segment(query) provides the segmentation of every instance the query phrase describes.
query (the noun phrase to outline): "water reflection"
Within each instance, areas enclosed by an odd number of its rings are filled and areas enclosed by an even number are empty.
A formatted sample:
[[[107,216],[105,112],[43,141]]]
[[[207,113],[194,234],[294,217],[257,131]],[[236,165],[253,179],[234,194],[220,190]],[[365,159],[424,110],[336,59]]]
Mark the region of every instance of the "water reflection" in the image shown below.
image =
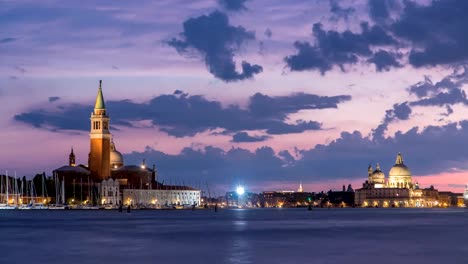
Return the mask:
[[[232,227],[234,232],[232,238],[229,248],[228,253],[228,259],[227,263],[238,264],[244,264],[253,263],[252,261],[251,250],[249,246],[249,242],[247,234],[248,227],[248,223],[246,220],[246,216],[247,212],[243,209],[239,209],[234,212],[234,218],[232,221]]]

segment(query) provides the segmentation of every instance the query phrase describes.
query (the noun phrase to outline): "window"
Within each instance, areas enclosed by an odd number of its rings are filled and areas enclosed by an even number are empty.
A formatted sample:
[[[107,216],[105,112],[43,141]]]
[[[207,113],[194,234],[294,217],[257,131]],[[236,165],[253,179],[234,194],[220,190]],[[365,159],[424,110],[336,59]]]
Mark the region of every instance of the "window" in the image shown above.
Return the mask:
[[[107,130],[108,128],[108,122],[104,122],[103,125],[103,129]]]

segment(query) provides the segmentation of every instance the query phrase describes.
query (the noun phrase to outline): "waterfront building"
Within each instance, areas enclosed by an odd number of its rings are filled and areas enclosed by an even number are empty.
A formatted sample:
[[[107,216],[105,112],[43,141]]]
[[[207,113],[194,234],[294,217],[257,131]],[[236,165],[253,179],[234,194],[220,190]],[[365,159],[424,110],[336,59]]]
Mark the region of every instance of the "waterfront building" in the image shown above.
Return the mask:
[[[122,203],[120,193],[120,185],[118,180],[116,179],[109,178],[104,180],[99,184],[101,197],[101,204],[118,205]]]
[[[463,195],[464,201],[465,206],[468,207],[468,184],[466,184],[466,187]]]
[[[281,191],[266,191],[259,194],[259,202],[261,207],[295,207],[308,206],[309,204],[313,204],[317,201],[315,193],[305,192]]]
[[[72,202],[99,204],[112,204],[127,203],[132,205],[139,204],[155,204],[151,201],[157,200],[159,205],[183,204],[200,205],[200,191],[186,186],[167,186],[157,182],[157,173],[155,165],[149,167],[144,159],[140,165],[126,165],[122,154],[117,150],[114,138],[110,131],[110,116],[106,108],[102,86],[102,81],[100,81],[94,108],[90,118],[90,151],[88,155],[88,164],[77,165],[75,151],[70,151],[68,164],[53,171],[55,177],[65,185],[66,200],[68,203]]]
[[[343,185],[342,191],[331,191],[331,190],[327,193],[328,197],[329,204],[335,207],[343,207],[354,206],[355,200],[355,193],[353,189],[350,184],[346,189],[345,185]]]
[[[201,205],[200,191],[189,187],[183,186],[159,186],[159,189],[123,189],[123,201],[125,205],[152,205],[156,207],[179,206],[190,206],[194,205],[197,206]]]
[[[418,184],[413,182],[411,173],[408,167],[404,163],[402,154],[398,153],[395,164],[391,168],[387,178],[378,163],[374,171],[371,165],[368,168],[368,178],[360,189],[356,190],[355,195],[355,204],[359,206],[370,207],[429,207],[440,206],[439,201],[439,193],[433,186],[425,189],[420,189]]]

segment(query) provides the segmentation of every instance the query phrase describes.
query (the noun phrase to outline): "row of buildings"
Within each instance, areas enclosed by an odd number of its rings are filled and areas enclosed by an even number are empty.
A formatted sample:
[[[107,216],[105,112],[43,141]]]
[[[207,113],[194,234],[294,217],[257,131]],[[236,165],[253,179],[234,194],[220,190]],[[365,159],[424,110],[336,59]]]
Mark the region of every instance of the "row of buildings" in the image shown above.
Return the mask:
[[[100,205],[134,205],[158,207],[169,206],[199,206],[201,202],[201,191],[191,187],[183,186],[165,185],[157,180],[157,171],[155,165],[148,167],[144,159],[140,165],[126,165],[122,154],[117,150],[114,138],[110,131],[110,117],[106,108],[102,88],[102,81],[100,81],[94,108],[90,118],[90,151],[88,155],[88,164],[76,164],[76,155],[72,149],[68,159],[68,164],[53,171],[54,178],[63,185],[63,189],[61,202],[70,204],[74,203]]]
[[[388,178],[380,168],[379,163],[374,170],[370,164],[368,170],[368,175],[367,180],[363,183],[362,188],[355,190],[355,205],[365,207],[436,207],[465,206],[465,200],[462,193],[443,192],[439,191],[432,186],[428,188],[420,188],[418,183],[413,181],[411,172],[404,162],[402,154],[398,152],[395,163],[388,172]]]
[[[201,191],[192,187],[184,186],[166,185],[158,181],[156,165],[148,166],[144,160],[138,165],[126,165],[123,156],[117,149],[114,138],[110,131],[110,117],[106,108],[102,88],[102,81],[100,81],[93,112],[90,117],[90,150],[88,156],[88,164],[77,164],[73,147],[68,158],[68,164],[53,171],[56,186],[60,187],[57,193],[57,198],[63,203],[73,204],[114,205],[136,205],[157,207],[172,206],[197,206],[202,205]],[[456,194],[449,192],[440,192],[432,187],[423,189],[413,180],[409,169],[404,162],[402,154],[398,153],[395,164],[391,168],[387,177],[377,163],[375,169],[370,165],[368,169],[368,176],[361,188],[354,190],[349,186],[341,191],[330,191],[326,193],[313,193],[303,192],[301,184],[297,192],[263,192],[259,194],[249,193],[239,195],[235,192],[229,192],[221,199],[214,199],[215,203],[236,207],[240,206],[257,207],[286,207],[307,206],[311,204],[317,206],[333,206],[388,207],[432,207],[462,205],[464,198],[468,201],[468,186],[466,194]]]
[[[330,191],[326,193],[316,193],[304,192],[301,185],[297,192],[291,191],[270,191],[257,194],[253,193],[247,193],[241,196],[234,192],[229,192],[223,197],[220,198],[216,201],[229,207],[298,207],[311,205],[321,207],[407,207],[411,208],[438,207],[463,207],[468,205],[468,184],[464,193],[456,193],[444,191],[440,191],[431,186],[427,188],[421,188],[418,183],[413,181],[411,172],[404,162],[402,154],[398,152],[395,163],[391,168],[387,177],[381,169],[379,164],[376,165],[375,169],[369,164],[367,179],[359,189],[355,190],[349,184],[347,189],[344,185],[341,191]]]

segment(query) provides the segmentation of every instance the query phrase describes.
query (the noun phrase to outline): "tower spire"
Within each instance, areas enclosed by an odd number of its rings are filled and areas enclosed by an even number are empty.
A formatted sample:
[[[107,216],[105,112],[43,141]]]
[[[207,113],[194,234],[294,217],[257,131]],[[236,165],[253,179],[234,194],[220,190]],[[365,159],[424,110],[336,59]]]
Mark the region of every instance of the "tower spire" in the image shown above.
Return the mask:
[[[103,96],[102,87],[102,80],[99,81],[99,86],[98,93],[97,95],[94,109],[97,110],[104,110],[106,109]]]

